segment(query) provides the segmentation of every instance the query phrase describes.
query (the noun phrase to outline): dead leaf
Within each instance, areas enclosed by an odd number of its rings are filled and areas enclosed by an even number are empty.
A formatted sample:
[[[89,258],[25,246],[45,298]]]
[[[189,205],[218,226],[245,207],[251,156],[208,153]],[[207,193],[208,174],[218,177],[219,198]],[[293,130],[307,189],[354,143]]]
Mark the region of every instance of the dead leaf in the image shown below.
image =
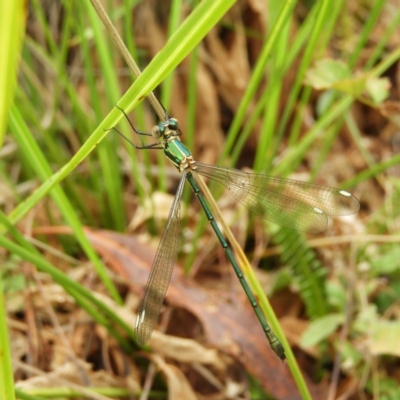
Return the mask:
[[[167,302],[171,305],[185,309],[194,315],[201,323],[204,331],[204,335],[209,345],[221,349],[242,362],[248,371],[258,379],[266,390],[278,399],[286,399],[291,400],[300,399],[299,393],[286,364],[281,362],[270,348],[256,317],[243,292],[238,288],[235,304],[229,303],[221,296],[214,300],[199,285],[185,277],[179,268],[175,268],[167,296]],[[89,239],[105,260],[117,273],[126,278],[128,283],[136,293],[142,292],[144,286],[147,280],[154,257],[155,251],[138,242],[134,237],[107,231],[93,231],[86,228],[86,233]],[[307,383],[314,399],[324,399],[326,394],[325,382],[318,387],[309,380]]]
[[[216,368],[222,370],[224,369],[224,365],[217,351],[213,349],[208,349],[194,340],[169,336],[163,334],[157,331],[155,331],[150,339],[149,344],[154,352],[168,358],[187,363],[193,362],[212,365]]]
[[[155,362],[164,375],[167,381],[168,393],[168,400],[197,400],[197,397],[186,377],[177,367],[171,364],[167,364],[161,357],[154,355],[153,354],[152,358]]]

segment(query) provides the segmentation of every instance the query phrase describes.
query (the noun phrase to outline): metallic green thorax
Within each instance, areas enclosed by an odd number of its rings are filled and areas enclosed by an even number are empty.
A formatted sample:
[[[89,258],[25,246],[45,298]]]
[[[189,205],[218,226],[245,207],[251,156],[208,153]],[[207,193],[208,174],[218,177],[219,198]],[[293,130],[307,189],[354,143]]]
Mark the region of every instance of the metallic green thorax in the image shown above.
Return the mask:
[[[178,170],[182,170],[183,164],[188,157],[191,157],[191,153],[186,147],[179,139],[175,137],[171,140],[166,140],[164,143],[164,152],[167,157],[171,160]]]
[[[164,150],[165,155],[170,159],[177,169],[181,172],[186,168],[190,167],[193,162],[192,156],[190,152],[179,139],[180,132],[178,119],[171,118],[166,121],[162,122],[152,128],[152,136],[158,138],[162,138],[162,142],[159,142]]]

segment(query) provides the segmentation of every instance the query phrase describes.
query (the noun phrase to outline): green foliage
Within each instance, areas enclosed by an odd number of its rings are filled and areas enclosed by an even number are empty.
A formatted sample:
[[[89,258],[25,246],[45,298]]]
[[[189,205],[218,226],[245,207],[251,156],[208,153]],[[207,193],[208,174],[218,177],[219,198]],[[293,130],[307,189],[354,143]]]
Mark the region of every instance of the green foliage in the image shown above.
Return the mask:
[[[21,290],[26,287],[26,281],[25,276],[20,274],[18,270],[21,259],[13,254],[8,260],[1,262],[2,267],[0,270],[0,275],[3,281],[4,293],[8,293],[17,292]]]
[[[304,83],[313,87],[318,90],[327,90],[332,89],[344,93],[349,94],[353,97],[362,101],[364,93],[369,96],[375,105],[381,104],[389,95],[390,84],[388,78],[376,78],[370,73],[364,73],[353,76],[348,66],[341,60],[323,59],[316,62],[314,68],[309,69],[305,77]]]
[[[260,384],[253,376],[249,375],[248,376],[249,386],[250,396],[251,400],[274,400],[274,398],[269,395],[269,394],[265,392]]]
[[[400,248],[396,245],[392,245],[390,246],[386,246],[382,248],[383,251],[381,255],[371,260],[370,271],[373,276],[385,275],[390,274],[398,275],[400,270]]]
[[[312,319],[326,315],[328,311],[327,294],[326,295],[324,280],[326,273],[324,268],[313,250],[309,248],[303,234],[286,228],[279,228],[278,232],[274,234],[273,238],[275,243],[279,245],[281,250],[281,258],[283,263],[290,266],[295,277],[295,281],[298,287],[300,295],[305,305],[307,315]]]
[[[345,316],[341,313],[337,314],[329,314],[320,318],[313,320],[307,329],[303,334],[301,340],[302,346],[309,347],[319,344],[322,341],[326,339],[333,333],[337,330],[337,329],[344,321]]]
[[[368,392],[376,398],[378,398],[381,400],[396,400],[400,398],[400,388],[397,380],[392,379],[388,378],[384,378],[379,380],[379,385],[377,385],[372,379],[367,382],[367,388]]]
[[[20,257],[30,261],[64,287],[91,316],[119,339],[115,325],[132,335],[130,329],[110,310],[91,296],[90,292],[65,276],[14,232],[13,241],[3,237],[10,227],[37,209],[41,200],[47,216],[61,215],[54,221],[72,226],[79,246],[97,270],[109,292],[118,300],[118,294],[102,264],[83,234],[83,225],[89,222],[97,227],[121,230],[125,229],[128,204],[123,189],[136,193],[142,205],[157,186],[164,190],[167,186],[163,167],[157,170],[157,179],[152,174],[149,152],[138,153],[131,146],[121,147],[118,137],[105,131],[122,120],[121,112],[112,107],[117,103],[128,110],[135,108],[135,124],[146,130],[150,118],[139,105],[142,99],[163,82],[162,97],[166,104],[174,102],[172,74],[185,57],[190,56],[200,41],[217,23],[233,1],[203,1],[180,26],[181,1],[174,1],[168,25],[170,39],[126,93],[126,73],[112,43],[88,2],[62,2],[61,8],[52,8],[50,14],[59,17],[50,22],[48,4],[33,0],[29,4],[29,20],[34,21],[35,32],[29,32],[24,40],[17,88],[5,145],[19,147],[0,162],[0,176],[10,189],[10,202],[4,206],[9,216],[1,228],[1,244],[11,255],[1,272],[5,291],[17,290],[26,284],[23,276],[15,273]],[[298,169],[310,171],[310,181],[319,176],[321,168],[335,150],[340,133],[346,132],[345,142],[362,156],[356,173],[342,186],[352,188],[371,179],[383,192],[389,185],[394,191],[379,209],[366,207],[358,222],[368,214],[369,222],[364,233],[395,237],[398,232],[400,185],[395,173],[393,180],[386,180],[387,170],[400,162],[400,155],[395,152],[380,159],[369,150],[362,130],[358,128],[351,109],[356,101],[362,101],[367,110],[375,109],[389,96],[389,81],[382,77],[400,58],[400,50],[388,44],[400,22],[400,9],[384,15],[391,17],[377,41],[370,38],[385,5],[385,0],[363,3],[362,15],[352,16],[344,0],[312,2],[301,20],[296,14],[299,1],[268,1],[268,31],[264,37],[258,32],[243,37],[245,41],[257,40],[247,55],[253,69],[240,104],[230,125],[220,162],[233,166],[248,159],[243,156],[245,147],[257,134],[253,169],[285,177]],[[335,341],[333,346],[342,353],[342,370],[361,376],[366,359],[362,347],[366,342],[373,357],[391,356],[398,358],[400,327],[393,314],[387,315],[400,296],[399,242],[353,244],[356,262],[349,261],[348,245],[342,252],[345,269],[355,264],[352,278],[335,271],[329,277],[316,251],[311,248],[302,234],[285,229],[268,229],[281,252],[281,262],[291,269],[278,284],[285,286],[292,284],[297,288],[311,323],[304,335],[304,344],[311,345],[330,340],[333,334],[348,323],[349,334],[343,342]],[[20,53],[23,15],[21,7],[13,17],[7,18],[0,28],[0,86],[2,90],[0,144],[14,93],[16,64]],[[122,31],[130,53],[145,66],[149,60],[144,47],[137,51],[134,28],[137,22],[132,11],[135,1],[125,1],[123,5],[116,4],[108,11],[113,22]],[[200,49],[190,64],[188,128],[184,139],[191,149],[195,149],[196,85],[196,67],[204,49]],[[381,378],[377,389],[370,380],[366,388],[380,399],[400,398],[397,384],[388,378]],[[1,351],[8,346],[4,306],[0,313]],[[349,291],[354,289],[351,279],[356,279],[358,285],[352,299],[354,308],[347,322],[345,318]],[[242,27],[230,21],[223,23],[224,32],[241,33]],[[187,260],[190,269],[199,251],[194,244]],[[201,237],[207,224],[199,220],[195,237]],[[121,131],[128,135],[127,122],[120,122]],[[129,154],[122,169],[119,154]],[[0,10],[17,4],[4,1]],[[255,395],[263,396],[254,383],[252,390]],[[3,391],[4,375],[0,375],[0,386]],[[359,29],[352,31],[354,23],[359,23]],[[130,179],[127,185],[122,173]]]

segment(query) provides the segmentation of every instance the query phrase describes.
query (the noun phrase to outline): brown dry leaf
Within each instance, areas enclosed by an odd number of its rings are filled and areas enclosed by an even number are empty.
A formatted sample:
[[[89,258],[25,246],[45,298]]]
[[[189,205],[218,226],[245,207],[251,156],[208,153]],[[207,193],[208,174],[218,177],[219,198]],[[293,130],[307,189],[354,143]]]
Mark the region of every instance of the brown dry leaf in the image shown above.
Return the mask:
[[[207,58],[205,57],[208,61],[207,66],[212,72],[217,82],[213,84],[219,96],[223,99],[224,103],[229,109],[232,114],[236,112],[246,90],[251,74],[251,67],[249,63],[249,58],[246,35],[240,21],[240,16],[235,15],[234,22],[237,29],[229,33],[229,42],[227,45],[226,40],[220,38],[218,28],[212,29],[208,34],[205,39],[208,51]],[[250,136],[247,140],[246,146],[254,148],[257,144],[254,136]],[[248,107],[245,115],[250,116],[254,110],[254,103],[252,102]]]
[[[230,109],[234,112],[238,107],[245,91],[248,83],[251,71],[248,60],[246,45],[246,38],[243,30],[238,30],[232,33],[232,39],[228,48],[218,36],[218,30],[214,27],[206,37],[206,41],[210,54],[210,60],[209,65],[217,79],[218,83],[218,91]]]
[[[140,372],[132,357],[128,356],[120,351],[120,347],[116,348],[112,355],[113,357],[113,368],[116,372],[117,376],[125,376],[127,381],[128,387],[131,391],[140,392],[140,383],[141,377]]]
[[[207,364],[212,365],[218,369],[224,369],[224,365],[216,350],[212,349],[208,349],[193,340],[169,336],[157,331],[155,331],[152,336],[149,343],[154,351],[158,354],[180,362],[196,362],[202,364]],[[98,293],[92,293],[94,295],[112,309],[123,320],[132,322],[136,320],[136,315],[132,313],[126,307],[117,305],[113,300],[106,296]],[[104,337],[109,336],[105,330],[103,333]]]
[[[88,337],[90,337],[90,332],[87,331],[93,328],[92,324],[76,324],[76,325],[73,331],[70,339],[70,343],[75,355],[78,357],[85,357],[85,353],[89,350],[87,348],[88,342]]]
[[[158,354],[180,362],[189,363],[193,362],[203,364],[208,364],[213,366],[217,369],[222,370],[225,368],[224,364],[216,350],[212,349],[208,349],[193,340],[165,335],[157,331],[155,331],[150,339],[149,344],[154,352]]]
[[[390,122],[398,128],[400,127],[400,103],[395,101],[387,101],[380,105],[379,109],[382,115],[387,118]]]
[[[203,46],[201,46],[196,75],[196,144],[194,149],[195,156],[201,152],[201,162],[212,163],[219,157],[223,144],[223,134],[221,128],[219,101],[217,90],[213,77],[205,66],[205,51]],[[158,22],[155,15],[153,7],[146,3],[140,9],[141,16],[140,20],[145,21],[144,27],[140,31],[143,39],[139,41],[143,47],[147,47],[150,56],[152,57],[160,50],[167,40],[166,29],[167,21],[162,21]],[[180,74],[179,70],[186,71],[189,69],[189,60],[185,59],[178,68],[173,77],[173,100],[168,108],[170,114],[179,119],[181,132],[186,132],[187,114],[187,73]],[[156,7],[162,7],[159,3]],[[164,27],[159,24],[165,24]],[[236,102],[241,100],[237,98]]]
[[[140,12],[140,18],[138,18],[138,21],[143,21],[141,28],[142,35],[140,35],[142,39],[139,39],[139,43],[141,47],[146,47],[149,51],[149,57],[152,58],[159,52],[166,42],[166,36],[164,31],[162,27],[160,27],[156,20],[154,11],[150,2],[144,2],[143,5],[138,12]]]
[[[134,230],[148,219],[153,218],[156,220],[162,220],[167,221],[171,207],[174,199],[174,195],[156,191],[151,196],[151,198],[146,198],[144,204],[139,206],[136,211],[132,219],[129,224],[129,230]],[[158,207],[154,207],[155,204]]]
[[[103,371],[99,371],[93,372],[90,364],[82,361],[68,362],[61,366],[56,370],[49,373],[45,373],[36,368],[18,361],[14,361],[15,365],[29,373],[37,374],[39,375],[17,383],[17,387],[29,392],[29,389],[56,387],[62,386],[81,393],[94,400],[111,400],[110,398],[99,393],[94,392],[87,388],[87,386],[107,387],[121,387],[126,388],[131,382],[125,380],[120,378],[116,379]],[[79,383],[75,383],[78,379]]]
[[[10,204],[14,199],[14,193],[10,187],[9,183],[0,178],[0,205],[7,205],[8,208],[11,208],[13,206]]]
[[[53,305],[55,307],[61,307],[65,310],[71,310],[75,303],[74,299],[67,293],[63,289],[60,285],[52,283],[45,284],[39,289],[31,290],[31,293],[34,294],[32,300],[35,304],[35,308],[37,311],[43,309],[49,304]]]
[[[180,268],[175,268],[167,296],[168,304],[187,310],[201,322],[205,337],[209,345],[219,348],[242,362],[248,371],[259,380],[265,389],[278,399],[296,400],[300,398],[295,384],[286,364],[281,362],[270,348],[256,317],[243,292],[238,288],[235,304],[225,301],[223,296],[219,296],[213,301],[207,292],[194,282],[183,276]],[[143,288],[147,280],[154,257],[155,252],[137,241],[134,237],[105,231],[96,232],[86,229],[86,233],[89,239],[105,260],[117,273],[126,278],[133,291],[139,293],[138,284]],[[314,399],[325,399],[326,387],[325,382],[318,386],[309,381],[307,382]],[[166,343],[162,347],[169,347],[167,336]]]
[[[26,339],[26,334],[15,330],[14,328],[12,331],[12,340],[10,341],[11,347],[11,352],[12,356],[16,359],[22,359],[25,355],[29,353],[29,345]]]
[[[59,379],[67,380],[69,382],[87,387],[87,383],[81,378],[84,376],[88,377],[92,386],[100,386],[121,387],[122,379],[117,379],[104,371],[93,371],[90,363],[85,362],[82,360],[78,360],[75,362],[66,362],[62,365],[61,365],[53,371],[39,376],[32,377],[18,383],[18,388],[28,389],[37,388],[56,387],[60,386]]]
[[[220,118],[218,93],[210,73],[204,65],[204,61],[200,58],[196,76],[197,95],[196,120],[196,132],[195,136],[196,144],[195,148],[193,149],[195,158],[201,152],[201,161],[205,163],[214,163],[218,158],[221,152],[224,142],[223,133],[221,129],[221,122]]]
[[[248,6],[256,13],[259,15],[259,19],[265,19],[265,17],[267,14],[267,3],[263,0],[249,0],[248,2]]]
[[[157,355],[153,355],[151,358],[155,361],[157,365],[164,375],[167,381],[168,391],[168,400],[197,400],[197,397],[186,377],[178,368],[173,365],[165,363],[163,359]]]
[[[157,16],[162,20],[158,22],[155,13],[155,5],[148,2],[144,2],[141,8],[141,19],[143,22],[143,29],[141,29],[141,35],[145,34],[142,46],[147,47],[150,59],[154,57],[161,49],[167,41],[167,27],[168,21],[162,17],[168,15],[168,11],[159,13]],[[177,117],[180,121],[180,128],[184,133],[186,130],[186,122],[187,108],[186,91],[187,85],[185,81],[185,74],[179,74],[179,69],[187,70],[189,67],[186,59],[184,60],[179,67],[178,71],[173,74],[173,98],[170,105],[164,104],[168,110],[170,115]],[[160,2],[156,5],[158,10],[167,5]],[[165,26],[161,26],[160,24],[165,24]]]

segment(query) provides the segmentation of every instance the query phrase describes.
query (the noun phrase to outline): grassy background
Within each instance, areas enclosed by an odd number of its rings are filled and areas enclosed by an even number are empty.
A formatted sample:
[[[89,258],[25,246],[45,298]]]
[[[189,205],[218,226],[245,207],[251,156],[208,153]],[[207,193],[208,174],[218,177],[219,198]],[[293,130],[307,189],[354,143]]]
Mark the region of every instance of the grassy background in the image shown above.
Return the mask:
[[[310,237],[246,217],[242,209],[216,188],[214,193],[253,265],[265,272],[260,276],[279,316],[286,336],[297,350],[304,374],[325,390],[321,398],[335,398],[348,390],[352,396],[397,397],[399,331],[397,299],[400,293],[398,253],[399,205],[398,103],[399,9],[394,1],[372,1],[268,2],[239,2],[226,14],[227,2],[213,2],[212,20],[205,6],[189,24],[168,41],[196,5],[190,2],[129,1],[106,4],[107,12],[144,73],[131,87],[133,76],[120,57],[89,2],[32,2],[0,6],[8,21],[22,21],[1,27],[2,52],[1,78],[4,86],[1,105],[2,119],[0,173],[2,283],[6,293],[1,322],[1,348],[9,349],[5,316],[6,308],[12,321],[23,321],[30,330],[39,323],[57,327],[53,319],[39,318],[41,309],[32,298],[37,290],[44,298],[49,282],[38,271],[51,275],[50,283],[59,285],[75,299],[75,310],[84,310],[127,350],[134,354],[132,323],[94,296],[88,282],[73,275],[88,259],[105,296],[120,305],[127,302],[127,287],[108,271],[84,233],[85,226],[135,234],[157,244],[179,176],[159,152],[137,151],[106,130],[115,125],[129,137],[133,136],[114,104],[119,104],[129,111],[134,125],[148,131],[159,120],[146,102],[138,103],[153,87],[169,113],[180,120],[184,141],[199,161],[259,171],[351,190],[362,202],[361,213],[348,219],[332,221],[326,234]],[[206,287],[216,278],[212,268],[227,261],[219,255],[218,245],[188,191],[180,260],[186,272],[206,280]],[[41,360],[44,350],[39,347],[31,353],[40,357],[31,364],[49,371],[52,357]],[[252,381],[245,394],[252,399],[268,387],[265,381],[258,385]],[[12,386],[11,374],[2,373],[7,400]],[[60,225],[72,227],[73,236],[55,235]],[[181,372],[175,374],[196,387],[180,363]],[[215,292],[222,297],[230,290],[229,286]],[[17,381],[27,379],[27,371],[16,376]],[[55,309],[61,327],[66,323]],[[120,392],[107,395],[113,399],[124,394]],[[172,382],[165,380],[171,397]],[[225,373],[224,385],[233,377]],[[13,323],[10,332],[20,332]],[[56,396],[38,391],[39,396]],[[168,391],[161,382],[156,387]],[[208,33],[199,46],[192,48]]]

